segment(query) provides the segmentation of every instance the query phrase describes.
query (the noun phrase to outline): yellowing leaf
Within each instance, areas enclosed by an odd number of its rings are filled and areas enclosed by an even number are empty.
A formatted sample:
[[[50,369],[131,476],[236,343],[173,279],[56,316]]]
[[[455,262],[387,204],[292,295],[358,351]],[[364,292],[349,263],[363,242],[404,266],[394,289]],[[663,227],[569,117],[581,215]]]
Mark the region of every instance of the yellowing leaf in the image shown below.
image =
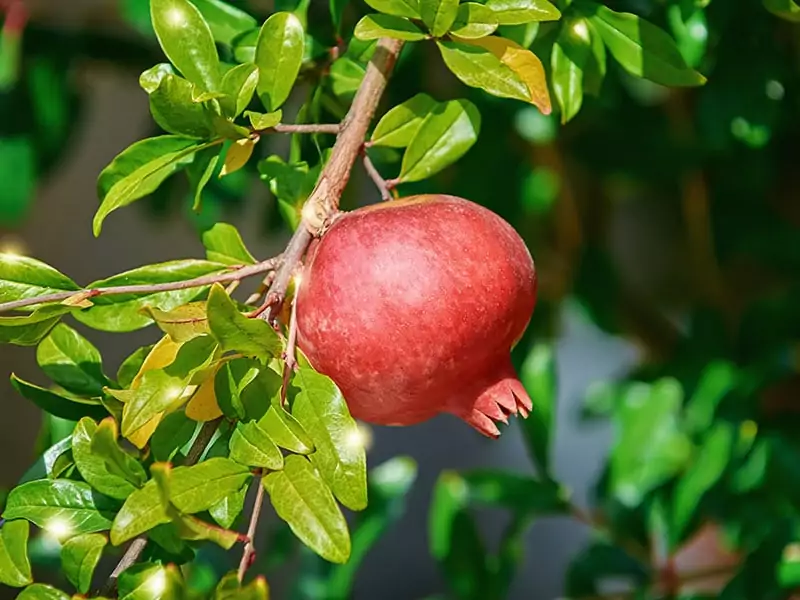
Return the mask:
[[[185,411],[186,416],[194,421],[205,422],[213,420],[223,415],[218,404],[215,393],[214,386],[214,382],[217,369],[215,369],[213,373],[201,384],[187,405]]]
[[[230,146],[226,155],[224,163],[219,176],[220,178],[230,174],[244,167],[252,155],[256,140],[248,138],[244,138],[236,141]]]
[[[130,388],[136,388],[147,371],[164,368],[174,361],[180,348],[181,344],[174,341],[169,335],[165,335],[153,347],[147,357],[142,364],[137,374],[134,378],[131,384]],[[124,399],[120,398],[119,399],[124,402]]]
[[[144,426],[127,436],[127,439],[139,449],[142,449],[149,441],[163,417],[164,413],[160,412],[149,420]]]
[[[530,51],[509,39],[493,36],[476,39],[459,39],[458,41],[468,44],[481,47],[489,51],[514,72],[527,85],[530,95],[530,103],[536,106],[544,115],[549,115],[552,110],[544,68],[542,63],[538,57]]]

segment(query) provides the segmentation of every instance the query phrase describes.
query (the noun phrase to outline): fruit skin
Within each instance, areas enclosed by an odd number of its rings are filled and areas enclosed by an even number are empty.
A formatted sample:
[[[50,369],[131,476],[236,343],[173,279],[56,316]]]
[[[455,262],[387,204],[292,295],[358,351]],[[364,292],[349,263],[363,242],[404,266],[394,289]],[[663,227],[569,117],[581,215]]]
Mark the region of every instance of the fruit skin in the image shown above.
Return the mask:
[[[500,433],[494,421],[507,422],[507,415],[519,413],[526,417],[533,405],[512,367],[509,352],[529,323],[536,301],[537,282],[533,260],[521,238],[506,221],[487,209],[456,196],[422,195],[366,207],[341,215],[310,250],[297,299],[298,344],[314,368],[330,377],[340,388],[354,417],[373,424],[410,425],[424,421],[442,412],[454,413],[486,436],[497,437]]]

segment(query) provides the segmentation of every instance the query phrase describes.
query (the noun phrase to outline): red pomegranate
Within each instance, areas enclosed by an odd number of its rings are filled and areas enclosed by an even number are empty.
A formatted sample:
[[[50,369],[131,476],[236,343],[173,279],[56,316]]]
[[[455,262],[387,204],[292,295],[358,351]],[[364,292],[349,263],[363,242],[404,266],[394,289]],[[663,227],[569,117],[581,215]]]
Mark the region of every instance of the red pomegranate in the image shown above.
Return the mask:
[[[535,305],[537,281],[533,261],[523,241],[509,224],[487,209],[458,197],[439,195],[422,195],[366,207],[341,215],[311,249],[297,299],[298,343],[315,369],[331,377],[340,388],[355,419],[382,425],[409,425],[425,421],[442,412],[453,413],[490,438],[501,435],[494,421],[508,422],[508,415],[520,413],[526,418],[533,405],[512,367],[509,351],[526,329]]]

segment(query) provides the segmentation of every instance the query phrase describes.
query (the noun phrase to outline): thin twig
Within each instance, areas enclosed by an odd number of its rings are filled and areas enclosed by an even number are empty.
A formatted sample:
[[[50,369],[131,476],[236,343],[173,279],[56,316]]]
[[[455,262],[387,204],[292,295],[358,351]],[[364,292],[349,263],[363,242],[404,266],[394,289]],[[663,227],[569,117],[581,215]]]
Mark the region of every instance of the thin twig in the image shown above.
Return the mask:
[[[386,180],[381,175],[375,166],[365,149],[362,150],[363,163],[366,171],[380,192],[381,198],[384,201],[388,201],[392,198],[390,190]]]
[[[147,545],[147,534],[141,534],[133,540],[109,577],[103,591],[103,595],[109,595],[114,591],[119,575],[135,563],[139,558]],[[222,421],[221,417],[204,423],[186,455],[183,465],[188,466],[194,465],[199,461]]]
[[[349,180],[350,174],[362,148],[368,129],[387,84],[389,76],[403,46],[403,41],[381,37],[350,108],[343,121],[329,160],[326,164],[312,192],[302,210],[303,217],[284,253],[284,259],[268,292],[269,309],[261,316],[270,322],[278,310],[285,297],[289,282],[313,237],[319,234],[337,213],[341,196]]]
[[[296,357],[297,325],[296,317],[297,311],[297,288],[292,302],[287,344],[284,354],[284,362],[283,377],[281,389],[281,403],[285,405],[286,401],[287,392],[291,376],[297,364]]]
[[[253,485],[257,486],[256,498],[255,498],[247,532],[247,539],[238,570],[238,579],[240,583],[243,581],[246,571],[253,562],[255,555],[255,545],[254,540],[261,511],[263,506],[265,490],[261,480],[261,475],[254,480]]]
[[[231,267],[230,270],[220,273],[202,276],[186,280],[156,284],[148,284],[93,288],[60,292],[12,301],[0,304],[0,313],[35,305],[65,301],[74,297],[89,299],[101,296],[129,294],[149,294],[207,286],[216,283],[224,284],[234,282],[275,269],[282,259],[280,255],[252,265]]]
[[[335,135],[339,133],[341,129],[341,124],[279,124],[264,131],[265,134],[271,132],[291,134],[298,133],[307,133],[312,134],[316,133],[331,134]]]

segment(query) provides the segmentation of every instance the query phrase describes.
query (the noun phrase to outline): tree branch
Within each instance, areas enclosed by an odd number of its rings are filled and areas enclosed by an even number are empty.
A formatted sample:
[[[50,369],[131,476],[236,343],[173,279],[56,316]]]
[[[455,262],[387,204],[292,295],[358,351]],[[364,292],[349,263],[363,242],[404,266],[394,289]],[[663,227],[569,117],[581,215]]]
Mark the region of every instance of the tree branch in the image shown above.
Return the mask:
[[[277,133],[286,133],[290,134],[295,133],[317,133],[338,134],[341,130],[341,124],[280,124],[264,131],[267,133],[273,131]]]
[[[381,198],[384,201],[388,201],[392,198],[389,186],[386,181],[381,175],[371,160],[365,149],[362,150],[363,156],[363,163],[366,171],[380,192]]]
[[[186,289],[196,287],[202,287],[216,283],[226,283],[237,282],[248,277],[274,270],[284,258],[280,255],[252,265],[233,267],[226,272],[203,276],[187,280],[157,284],[148,284],[121,286],[101,288],[86,288],[82,290],[58,292],[41,296],[0,303],[0,313],[31,306],[48,303],[61,302],[74,297],[89,299],[100,296],[130,294],[148,294]]]
[[[285,297],[289,282],[313,237],[319,234],[337,213],[341,196],[349,180],[350,174],[363,146],[368,129],[387,84],[389,76],[395,64],[403,45],[403,41],[386,38],[381,38],[350,108],[343,121],[329,160],[322,172],[314,189],[303,207],[301,222],[292,237],[284,253],[284,261],[279,269],[267,295],[267,302],[271,302],[270,308],[263,313],[262,317],[269,321],[276,314]]]
[[[114,591],[119,575],[135,563],[139,558],[147,545],[147,534],[141,534],[132,541],[125,553],[111,573],[103,591],[103,595],[108,595]],[[191,466],[198,462],[217,430],[223,419],[221,417],[211,421],[205,422],[189,450],[183,463],[184,466]]]
[[[247,534],[247,540],[237,572],[238,580],[241,584],[243,580],[247,570],[252,563],[255,555],[255,547],[254,540],[261,512],[263,506],[265,490],[261,480],[261,475],[253,481],[257,488],[256,496],[250,518]]]

